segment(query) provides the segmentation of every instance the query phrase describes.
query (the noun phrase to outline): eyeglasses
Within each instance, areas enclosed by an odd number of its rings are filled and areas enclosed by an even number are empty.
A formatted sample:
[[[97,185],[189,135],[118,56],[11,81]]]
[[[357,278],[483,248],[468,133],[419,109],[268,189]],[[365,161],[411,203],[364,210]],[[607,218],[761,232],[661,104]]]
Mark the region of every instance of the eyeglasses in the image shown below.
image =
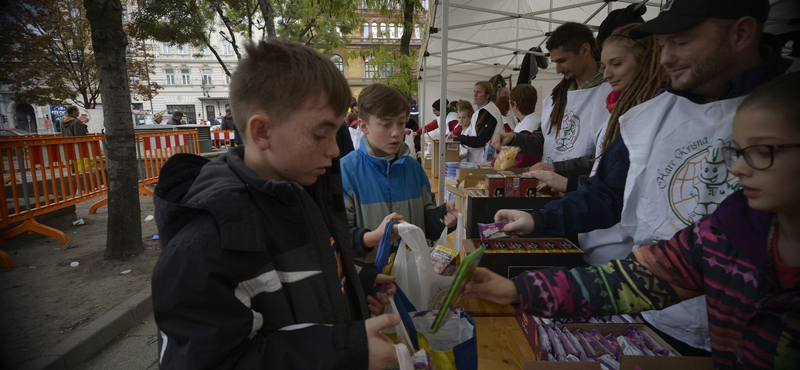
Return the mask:
[[[737,161],[739,156],[743,156],[747,164],[752,168],[758,170],[764,170],[769,168],[773,165],[775,153],[780,149],[800,148],[800,144],[785,144],[783,145],[755,145],[739,149],[728,146],[722,148],[722,154],[727,166],[730,167]]]

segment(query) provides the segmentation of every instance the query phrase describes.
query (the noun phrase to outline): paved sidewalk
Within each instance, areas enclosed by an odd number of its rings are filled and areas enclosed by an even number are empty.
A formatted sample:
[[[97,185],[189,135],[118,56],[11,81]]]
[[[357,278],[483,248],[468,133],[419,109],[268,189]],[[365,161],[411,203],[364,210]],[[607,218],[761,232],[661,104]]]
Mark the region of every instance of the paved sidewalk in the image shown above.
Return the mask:
[[[116,370],[120,369],[135,370],[158,370],[158,346],[157,329],[152,312],[147,317],[109,343],[100,351],[87,361],[75,368],[82,370]]]
[[[89,363],[84,364],[99,352],[97,366],[91,369],[146,369],[157,360],[156,326],[153,318],[150,288],[146,288],[82,328],[77,329],[70,337],[46,351],[39,357],[24,366],[22,370],[61,370],[88,369]],[[119,336],[129,330],[137,333],[135,338],[143,340],[146,345],[142,346],[134,340],[125,340],[132,337]],[[114,363],[105,361],[118,347],[120,352]],[[140,359],[144,365],[138,368],[136,364]],[[152,344],[148,338],[148,335],[152,335]]]

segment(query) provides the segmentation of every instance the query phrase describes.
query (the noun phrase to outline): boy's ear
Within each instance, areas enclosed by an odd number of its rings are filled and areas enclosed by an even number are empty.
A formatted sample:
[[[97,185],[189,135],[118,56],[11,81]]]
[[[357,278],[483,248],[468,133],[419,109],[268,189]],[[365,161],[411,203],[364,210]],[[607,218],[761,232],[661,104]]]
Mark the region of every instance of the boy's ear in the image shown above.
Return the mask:
[[[250,117],[247,127],[249,137],[258,148],[262,150],[266,150],[269,149],[270,145],[272,122],[265,113],[261,112]]]
[[[369,131],[367,123],[369,123],[368,122],[360,117],[358,119],[358,124],[360,129],[364,134],[368,134]]]

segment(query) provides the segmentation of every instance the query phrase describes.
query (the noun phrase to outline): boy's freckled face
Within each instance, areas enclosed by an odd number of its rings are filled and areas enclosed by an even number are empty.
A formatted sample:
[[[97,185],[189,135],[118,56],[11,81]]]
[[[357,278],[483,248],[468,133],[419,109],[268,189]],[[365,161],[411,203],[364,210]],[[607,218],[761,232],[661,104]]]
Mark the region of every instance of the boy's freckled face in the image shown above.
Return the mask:
[[[739,176],[739,186],[745,190],[745,195],[751,208],[765,212],[795,214],[800,206],[800,192],[798,188],[797,174],[800,173],[800,149],[779,149],[775,152],[772,166],[764,170],[755,170],[747,164],[742,156],[731,166],[730,171],[735,175]],[[782,115],[755,107],[740,111],[736,115],[733,122],[733,143],[738,149],[754,145],[775,145],[800,143],[800,130],[797,123],[790,122]]]
[[[366,139],[377,157],[385,157],[397,153],[404,138],[405,130],[405,125],[409,118],[408,113],[402,113],[393,116],[381,117],[369,116],[367,120],[359,119],[361,129]]]
[[[324,101],[318,101],[295,111],[286,121],[282,122],[271,129],[270,138],[270,147],[266,155],[268,164],[272,169],[278,180],[292,181],[304,186],[312,185],[332,164],[332,159],[340,155],[336,139],[336,132],[342,124],[342,117],[337,116],[331,108],[327,107]]]

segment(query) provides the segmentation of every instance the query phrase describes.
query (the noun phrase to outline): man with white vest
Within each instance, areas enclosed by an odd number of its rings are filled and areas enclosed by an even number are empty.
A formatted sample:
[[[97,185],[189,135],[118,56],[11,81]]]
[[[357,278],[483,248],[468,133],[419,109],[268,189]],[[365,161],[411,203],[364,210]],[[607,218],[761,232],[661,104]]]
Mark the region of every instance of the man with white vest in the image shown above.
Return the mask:
[[[635,38],[654,34],[661,49],[661,64],[666,68],[671,79],[667,92],[628,111],[620,120],[621,134],[607,149],[595,175],[582,188],[546,205],[541,211],[528,212],[500,210],[495,220],[514,220],[504,230],[527,233],[544,228],[561,235],[607,228],[619,222],[637,245],[651,244],[654,240],[666,239],[714,209],[715,205],[738,188],[738,180],[717,163],[718,148],[731,143],[732,119],[736,109],[745,96],[758,86],[787,72],[800,69],[800,65],[781,57],[781,45],[773,35],[761,34],[770,9],[769,0],[670,0],[665,2],[660,14],[631,32]],[[695,348],[709,349],[706,301],[695,300],[661,311],[643,313],[643,318],[665,333]],[[716,303],[708,302],[710,308]]]
[[[568,22],[555,29],[546,42],[552,62],[556,64],[556,71],[564,77],[543,102],[541,132],[537,132],[530,136],[511,133],[501,133],[493,139],[494,146],[511,145],[520,146],[520,153],[533,156],[542,156],[542,161],[531,168],[535,169],[554,171],[565,177],[575,177],[589,174],[592,167],[595,150],[595,139],[600,130],[606,125],[609,115],[606,105],[606,97],[611,91],[610,84],[604,83],[603,74],[604,70],[598,62],[599,54],[592,31],[584,24]]]
[[[474,85],[473,96],[473,101],[476,106],[476,109],[472,117],[470,126],[462,132],[462,135],[455,136],[453,140],[461,143],[462,147],[466,148],[467,152],[466,162],[484,162],[484,148],[487,142],[491,141],[493,135],[503,131],[502,115],[498,107],[492,101],[493,89],[491,83],[487,81],[479,81]]]

